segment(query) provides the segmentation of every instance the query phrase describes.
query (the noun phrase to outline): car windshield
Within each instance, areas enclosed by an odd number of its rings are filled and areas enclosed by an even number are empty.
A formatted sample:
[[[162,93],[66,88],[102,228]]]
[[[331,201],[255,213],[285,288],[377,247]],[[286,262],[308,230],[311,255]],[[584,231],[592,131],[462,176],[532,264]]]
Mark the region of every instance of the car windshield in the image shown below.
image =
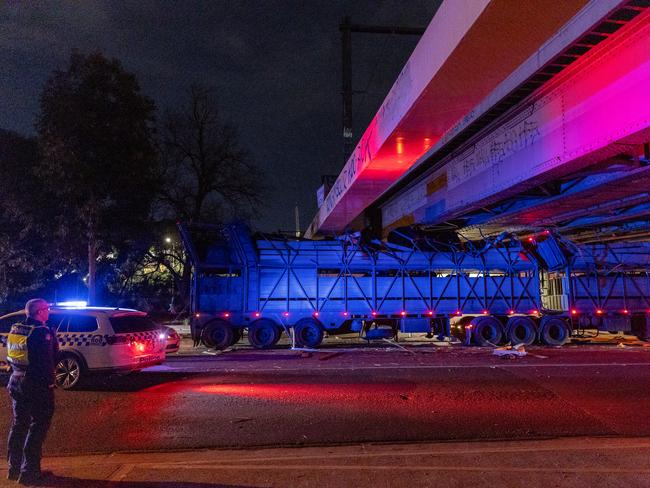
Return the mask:
[[[156,330],[158,326],[153,321],[146,317],[141,315],[124,315],[120,316],[115,316],[108,318],[111,324],[115,333],[121,333],[140,332]]]

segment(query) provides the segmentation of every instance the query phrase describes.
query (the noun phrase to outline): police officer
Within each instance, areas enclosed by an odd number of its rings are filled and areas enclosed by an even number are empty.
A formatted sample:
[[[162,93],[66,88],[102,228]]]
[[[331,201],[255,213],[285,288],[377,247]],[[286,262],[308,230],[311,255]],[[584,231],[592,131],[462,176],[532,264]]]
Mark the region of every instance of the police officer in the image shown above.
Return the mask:
[[[55,364],[58,351],[58,344],[55,332],[46,325],[49,315],[49,305],[45,300],[39,298],[28,301],[25,306],[26,320],[13,326],[7,338],[8,353],[7,360],[12,366],[12,374],[7,387],[11,395],[13,408],[13,420],[8,440],[8,478],[27,486],[38,484],[43,478],[41,467],[42,446],[49,428],[54,411]]]

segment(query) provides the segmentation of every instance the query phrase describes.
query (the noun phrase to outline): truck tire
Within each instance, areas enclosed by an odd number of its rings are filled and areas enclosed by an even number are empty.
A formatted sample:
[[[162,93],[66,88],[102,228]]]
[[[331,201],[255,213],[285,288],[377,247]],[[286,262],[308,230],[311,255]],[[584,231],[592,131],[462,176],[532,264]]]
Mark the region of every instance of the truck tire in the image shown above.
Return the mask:
[[[547,345],[552,346],[563,346],[570,338],[570,329],[565,320],[559,317],[553,317],[547,316],[542,318],[539,335],[542,342]]]
[[[295,341],[297,346],[300,347],[316,348],[321,344],[324,334],[322,324],[316,320],[311,318],[302,318],[294,326]]]
[[[471,321],[472,329],[472,334],[476,343],[480,346],[494,346],[501,342],[503,335],[503,328],[500,321],[494,317],[488,316],[480,316],[482,317],[477,317]]]
[[[221,319],[217,319],[207,323],[202,332],[202,341],[207,347],[222,350],[228,348],[232,343],[233,333],[233,329],[229,323]]]
[[[280,337],[280,329],[275,322],[269,319],[258,319],[250,324],[248,328],[248,342],[254,347],[258,349],[266,349],[275,345],[278,341]]]
[[[537,328],[534,321],[530,317],[524,316],[517,316],[515,317],[510,317],[506,325],[506,340],[510,342],[513,346],[516,345],[522,344],[527,346],[535,342],[537,338]]]

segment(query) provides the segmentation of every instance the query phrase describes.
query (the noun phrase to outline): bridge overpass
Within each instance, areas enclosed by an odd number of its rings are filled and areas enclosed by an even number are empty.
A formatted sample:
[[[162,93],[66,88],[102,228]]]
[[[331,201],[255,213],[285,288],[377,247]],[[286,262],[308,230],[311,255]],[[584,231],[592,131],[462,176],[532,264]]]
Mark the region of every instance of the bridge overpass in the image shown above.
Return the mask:
[[[418,224],[433,228],[452,228],[469,239],[508,230],[527,234],[551,225],[579,240],[650,238],[650,169],[648,165],[650,132],[650,19],[649,0],[540,1],[520,2],[487,1],[444,2],[312,222],[309,235],[361,228],[369,224],[386,233],[397,227]]]

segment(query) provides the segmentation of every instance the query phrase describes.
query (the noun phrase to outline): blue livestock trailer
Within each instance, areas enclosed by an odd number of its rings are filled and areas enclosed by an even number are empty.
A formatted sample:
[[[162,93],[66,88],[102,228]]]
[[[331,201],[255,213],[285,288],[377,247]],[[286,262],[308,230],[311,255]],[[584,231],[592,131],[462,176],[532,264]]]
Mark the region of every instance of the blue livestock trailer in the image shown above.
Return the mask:
[[[399,333],[426,333],[428,337],[456,335],[465,341],[485,345],[507,342],[528,345],[538,340],[555,346],[566,342],[572,333],[588,328],[626,330],[645,329],[646,313],[650,308],[649,264],[633,252],[612,253],[609,247],[592,249],[589,254],[546,232],[524,241],[506,235],[482,242],[449,244],[405,237],[400,244],[364,240],[356,234],[327,240],[309,240],[263,235],[252,236],[244,225],[179,225],[179,230],[193,268],[191,296],[192,332],[195,343],[223,349],[239,341],[246,329],[249,343],[260,349],[275,345],[284,331],[291,336],[298,347],[317,347],[325,334],[356,332],[364,339],[397,338]]]

